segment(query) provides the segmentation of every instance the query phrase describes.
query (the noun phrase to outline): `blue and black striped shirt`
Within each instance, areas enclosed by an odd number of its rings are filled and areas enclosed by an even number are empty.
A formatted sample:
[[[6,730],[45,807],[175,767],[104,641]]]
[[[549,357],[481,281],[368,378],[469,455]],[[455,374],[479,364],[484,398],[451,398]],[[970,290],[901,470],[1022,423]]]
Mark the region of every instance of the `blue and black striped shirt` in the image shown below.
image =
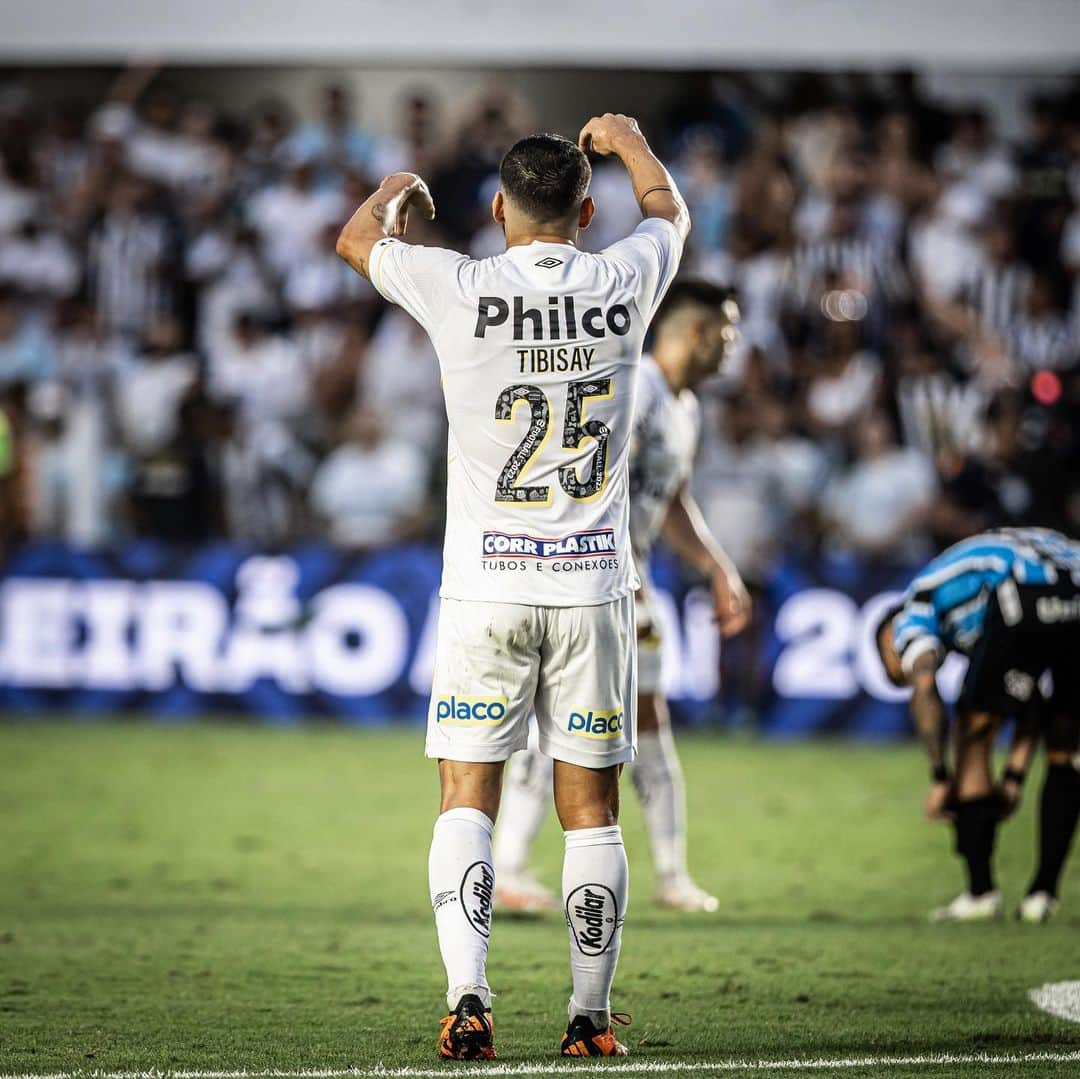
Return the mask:
[[[895,644],[907,673],[918,656],[930,650],[941,659],[949,650],[969,655],[982,634],[991,595],[1005,581],[1011,579],[1019,585],[1050,585],[1069,574],[1080,585],[1080,543],[1054,531],[1040,528],[1010,528],[981,533],[955,544],[931,561],[912,581],[905,594],[902,608],[893,623]]]

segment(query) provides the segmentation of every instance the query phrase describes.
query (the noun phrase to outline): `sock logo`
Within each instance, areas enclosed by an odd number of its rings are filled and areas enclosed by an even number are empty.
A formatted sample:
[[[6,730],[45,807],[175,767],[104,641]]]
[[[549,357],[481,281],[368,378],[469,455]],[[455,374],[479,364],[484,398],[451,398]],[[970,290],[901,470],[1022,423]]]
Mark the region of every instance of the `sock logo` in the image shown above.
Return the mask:
[[[572,938],[581,952],[589,956],[598,956],[607,950],[620,923],[616,899],[611,889],[602,884],[585,884],[573,890],[566,900],[566,917]]]
[[[624,714],[622,710],[602,711],[587,710],[589,711],[572,711],[569,716],[567,728],[569,732],[588,738],[605,740],[615,738],[623,732]]]
[[[457,901],[457,894],[452,890],[447,890],[437,893],[433,900],[433,911],[436,912],[449,903]]]
[[[452,695],[438,698],[435,704],[436,721],[442,726],[498,725],[506,718],[508,701],[506,697],[487,697]]]
[[[461,902],[467,921],[482,936],[487,938],[490,934],[493,898],[494,872],[491,864],[478,860],[467,869],[462,879],[460,891]]]

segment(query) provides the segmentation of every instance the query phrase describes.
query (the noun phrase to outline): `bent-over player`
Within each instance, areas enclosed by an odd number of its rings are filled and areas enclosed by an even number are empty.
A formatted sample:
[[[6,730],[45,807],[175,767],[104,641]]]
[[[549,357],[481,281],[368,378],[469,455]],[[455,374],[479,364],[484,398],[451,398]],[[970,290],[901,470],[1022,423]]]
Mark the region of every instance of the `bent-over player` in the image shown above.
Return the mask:
[[[686,847],[686,794],[665,698],[660,689],[661,657],[659,623],[652,603],[648,569],[653,548],[661,535],[681,559],[710,583],[717,621],[725,637],[741,631],[749,616],[750,600],[739,574],[711,534],[689,489],[700,424],[696,387],[719,370],[737,335],[738,308],[730,292],[700,280],[679,280],[672,287],[654,319],[652,354],[643,357],[638,376],[638,400],[630,454],[631,540],[639,573],[645,582],[638,596],[638,753],[629,773],[641,804],[653,858],[658,906],[690,911],[715,911],[719,902],[693,882],[688,870]],[[551,768],[540,752],[532,748],[515,756],[508,771],[504,801],[506,809],[495,835],[496,902],[505,909],[537,912],[553,907],[555,897],[527,870],[530,848],[549,809]]]
[[[1020,528],[989,531],[959,542],[934,559],[914,578],[899,606],[888,611],[877,627],[876,644],[886,672],[893,684],[912,686],[911,708],[914,724],[930,758],[932,783],[924,808],[929,818],[954,821],[957,853],[966,861],[969,889],[930,916],[936,921],[973,921],[1001,917],[1002,900],[993,878],[992,857],[999,820],[1015,810],[1038,733],[1045,731],[1048,766],[1040,806],[1039,866],[1016,915],[1029,922],[1047,921],[1055,911],[1057,887],[1080,813],[1080,774],[1076,754],[1080,704],[1080,544],[1048,529]],[[948,722],[935,675],[949,650],[969,656],[969,666],[957,704],[953,735],[955,766],[950,772],[947,762]],[[1002,782],[996,789],[992,777],[992,744],[1004,718],[1018,721]],[[1040,679],[1049,670],[1054,685],[1046,697],[1040,692]]]
[[[565,833],[563,894],[569,929],[572,989],[562,1054],[608,1056],[627,1052],[610,1031],[610,996],[627,902],[627,863],[618,821],[620,769],[634,756],[635,649],[634,592],[638,586],[629,539],[628,458],[638,367],[647,326],[677,270],[690,219],[675,184],[630,117],[608,114],[586,123],[577,144],[553,135],[520,139],[504,157],[491,211],[506,233],[506,253],[482,260],[401,242],[410,205],[431,218],[435,209],[420,177],[395,173],[358,209],[339,237],[338,254],[426,328],[439,358],[449,421],[447,515],[439,628],[425,753],[438,761],[442,797],[429,857],[430,893],[449,990],[438,1055],[455,1059],[494,1057],[490,991],[486,975],[494,879],[491,846],[505,760],[526,744],[530,709],[536,708],[540,749],[554,759],[555,805]],[[619,157],[627,169],[645,221],[630,236],[595,255],[577,250],[574,239],[593,215],[586,150]]]

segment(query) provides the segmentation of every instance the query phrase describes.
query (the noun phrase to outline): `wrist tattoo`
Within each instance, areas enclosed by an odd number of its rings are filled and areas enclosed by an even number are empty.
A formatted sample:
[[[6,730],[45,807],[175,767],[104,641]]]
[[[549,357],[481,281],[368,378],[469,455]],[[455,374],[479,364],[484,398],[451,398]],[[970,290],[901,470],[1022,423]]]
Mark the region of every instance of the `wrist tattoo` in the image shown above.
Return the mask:
[[[389,203],[384,201],[376,203],[372,208],[371,212],[374,219],[381,225],[385,225],[385,219]]]

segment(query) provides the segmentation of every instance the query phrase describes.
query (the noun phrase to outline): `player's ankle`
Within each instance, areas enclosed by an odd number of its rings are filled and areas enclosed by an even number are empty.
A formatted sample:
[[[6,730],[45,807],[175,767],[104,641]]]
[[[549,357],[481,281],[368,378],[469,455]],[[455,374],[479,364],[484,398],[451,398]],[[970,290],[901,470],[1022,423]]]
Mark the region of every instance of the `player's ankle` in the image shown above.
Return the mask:
[[[606,1030],[610,1025],[610,1008],[592,1009],[581,1006],[571,996],[568,1007],[568,1018],[571,1023],[577,1018],[582,1017],[586,1018],[599,1030]]]
[[[492,993],[489,986],[463,985],[454,988],[447,993],[447,1001],[448,1007],[451,1012],[456,1010],[464,996],[471,995],[478,997],[486,1010],[491,1010]]]

